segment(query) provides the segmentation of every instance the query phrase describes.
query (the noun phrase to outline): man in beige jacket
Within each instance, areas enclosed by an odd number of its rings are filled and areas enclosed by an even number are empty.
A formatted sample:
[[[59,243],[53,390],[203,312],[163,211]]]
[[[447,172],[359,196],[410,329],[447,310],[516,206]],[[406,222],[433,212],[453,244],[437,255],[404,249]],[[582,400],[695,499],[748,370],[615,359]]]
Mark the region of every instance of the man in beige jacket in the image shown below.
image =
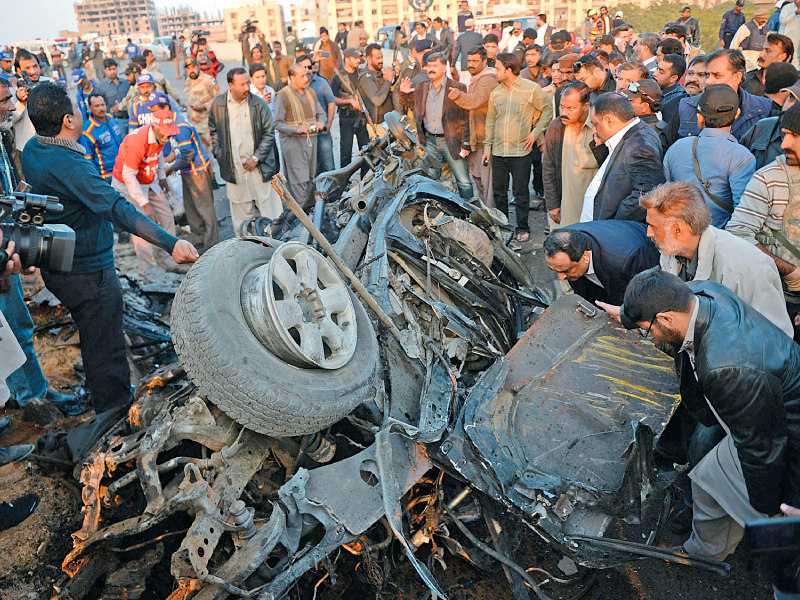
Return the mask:
[[[482,46],[474,46],[468,50],[468,69],[471,78],[467,92],[451,89],[449,96],[458,106],[470,111],[470,141],[471,151],[468,157],[469,171],[475,181],[479,197],[486,206],[493,207],[494,203],[492,187],[492,179],[491,162],[483,165],[483,145],[485,137],[485,122],[488,109],[489,97],[492,91],[498,84],[495,74],[495,69],[487,66],[488,59],[486,49]]]

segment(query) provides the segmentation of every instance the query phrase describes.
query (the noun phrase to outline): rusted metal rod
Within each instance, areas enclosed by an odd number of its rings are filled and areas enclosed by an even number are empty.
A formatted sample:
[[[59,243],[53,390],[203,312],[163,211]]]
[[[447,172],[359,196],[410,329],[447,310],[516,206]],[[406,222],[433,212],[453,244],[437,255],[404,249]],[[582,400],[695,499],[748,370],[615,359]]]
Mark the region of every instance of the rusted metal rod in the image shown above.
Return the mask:
[[[400,331],[390,318],[377,303],[360,281],[341,259],[327,240],[292,196],[288,189],[285,177],[281,172],[273,176],[272,185],[283,201],[312,235],[319,245],[342,273],[349,281],[355,290],[375,313],[381,321],[397,339],[402,344],[402,339]]]

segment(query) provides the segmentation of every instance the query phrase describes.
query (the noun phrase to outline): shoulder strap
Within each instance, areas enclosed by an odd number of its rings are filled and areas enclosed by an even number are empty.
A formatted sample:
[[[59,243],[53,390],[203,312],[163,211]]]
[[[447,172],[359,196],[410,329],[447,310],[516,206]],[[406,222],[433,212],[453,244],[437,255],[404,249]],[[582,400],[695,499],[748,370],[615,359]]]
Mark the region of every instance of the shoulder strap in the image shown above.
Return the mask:
[[[696,152],[699,141],[699,136],[695,136],[692,148],[695,175],[709,198],[716,204],[730,214],[734,211],[733,207],[724,202],[710,191],[710,182],[703,179],[698,161]]]
[[[798,259],[800,259],[800,250],[787,239],[780,230],[770,228],[770,230],[777,241],[788,251]]]

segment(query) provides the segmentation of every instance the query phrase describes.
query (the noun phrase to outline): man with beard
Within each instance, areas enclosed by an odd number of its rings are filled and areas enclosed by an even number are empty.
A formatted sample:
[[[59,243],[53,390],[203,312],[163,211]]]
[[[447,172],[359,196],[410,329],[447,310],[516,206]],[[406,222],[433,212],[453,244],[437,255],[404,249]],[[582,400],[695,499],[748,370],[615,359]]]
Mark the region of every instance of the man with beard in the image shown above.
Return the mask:
[[[758,69],[751,70],[746,74],[741,88],[753,95],[760,96],[764,94],[766,71],[770,64],[783,62],[787,63],[791,63],[794,56],[794,45],[791,39],[784,35],[776,33],[769,33],[757,58]]]
[[[593,139],[592,124],[590,117],[590,89],[582,82],[572,82],[562,88],[559,110],[561,117],[552,120],[545,134],[542,159],[545,202],[551,222],[549,227],[566,226],[579,222],[585,192],[600,165],[590,146]]]
[[[745,243],[731,232],[714,227],[708,206],[698,186],[692,182],[680,181],[660,185],[641,198],[640,204],[647,214],[648,236],[653,239],[661,255],[660,262],[661,268],[685,281],[714,281],[726,286],[745,302],[754,307],[789,336],[794,332],[783,299],[779,271],[771,260],[751,244]],[[619,307],[602,305],[612,317],[619,319]]]
[[[756,172],[750,181],[726,228],[732,234],[738,236],[755,245],[773,259],[786,287],[785,300],[788,311],[795,324],[795,340],[800,340],[798,332],[800,304],[800,261],[797,248],[800,243],[800,231],[798,227],[798,216],[800,212],[800,190],[796,182],[800,180],[800,103],[796,103],[783,115],[781,132],[784,138],[781,147],[784,153],[774,161]]]
[[[382,123],[385,115],[393,110],[392,93],[392,86],[395,80],[394,70],[390,67],[383,68],[383,54],[381,48],[378,44],[369,44],[364,53],[366,59],[367,67],[359,76],[359,90],[364,101],[366,111],[369,115],[368,128],[371,137],[383,135],[384,131],[380,124]]]
[[[592,90],[592,100],[596,99],[599,95],[615,90],[616,85],[610,72],[607,71],[599,60],[593,56],[586,56],[581,58],[575,63],[573,69],[575,74],[575,78],[585,83]]]
[[[781,133],[783,119],[786,113],[800,98],[800,83],[796,83],[790,87],[781,89],[780,93],[785,95],[780,114],[763,119],[754,125],[743,137],[740,143],[748,149],[756,158],[756,170],[760,169],[772,162],[783,153],[781,146],[783,139]],[[770,65],[768,69],[774,69],[776,66]]]
[[[35,131],[27,109],[27,102],[29,89],[41,82],[50,81],[50,79],[41,75],[41,69],[38,61],[34,55],[23,49],[18,49],[15,58],[15,67],[26,85],[19,85],[16,89],[16,94],[15,110],[12,115],[16,155],[14,159],[19,172],[20,178],[24,180],[25,176],[21,169],[21,162],[19,158],[28,140],[34,136]]]
[[[742,51],[745,57],[748,70],[755,69],[758,57],[767,39],[770,30],[766,24],[769,14],[766,8],[761,7],[755,9],[754,18],[741,26],[732,40],[730,47],[734,49],[738,49]]]
[[[490,207],[494,206],[491,163],[485,165],[482,160],[485,135],[485,124],[488,108],[490,94],[498,85],[494,68],[487,66],[487,52],[483,46],[477,45],[468,50],[468,68],[470,75],[470,82],[466,92],[455,89],[451,90],[450,97],[457,105],[469,111],[470,129],[470,144],[471,152],[467,158],[470,173],[475,181],[478,194],[484,204]]]
[[[724,286],[711,282],[686,284],[658,267],[635,276],[626,292],[624,306],[625,326],[631,329],[638,327],[673,352],[680,385],[680,413],[693,420],[723,429],[723,438],[691,471],[694,508],[691,537],[675,550],[722,561],[734,551],[744,532],[746,521],[780,515],[782,503],[789,504],[800,499],[800,356],[800,349],[767,319]],[[656,446],[680,437],[675,413]],[[736,348],[731,352],[732,332],[736,332]],[[789,598],[797,594],[784,595],[776,590],[775,598]],[[793,558],[777,563],[780,568],[787,567]],[[780,589],[786,589],[783,578],[776,579]]]

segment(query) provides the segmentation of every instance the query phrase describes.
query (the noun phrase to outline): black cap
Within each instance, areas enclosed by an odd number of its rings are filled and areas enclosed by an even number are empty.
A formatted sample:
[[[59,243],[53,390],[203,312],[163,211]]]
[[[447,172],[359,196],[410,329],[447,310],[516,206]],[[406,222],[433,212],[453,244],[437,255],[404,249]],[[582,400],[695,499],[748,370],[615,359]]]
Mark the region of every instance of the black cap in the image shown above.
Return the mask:
[[[797,70],[791,63],[779,62],[770,64],[767,68],[765,76],[765,83],[764,85],[766,94],[773,94],[779,92],[784,88],[788,88],[795,84],[800,76]]]
[[[737,0],[736,2],[736,6],[740,7],[744,7],[745,3],[745,1],[743,0]]]
[[[788,130],[797,135],[800,135],[800,103],[796,103],[789,109],[781,114],[781,127]]]
[[[523,34],[523,38],[528,38],[534,40],[538,39],[537,38],[537,31],[532,28],[528,28],[524,30]]]
[[[132,62],[129,62],[125,69],[124,74],[136,74],[136,75],[140,74],[142,70],[140,66]]]
[[[415,48],[416,52],[421,53],[425,52],[432,47],[432,40],[428,39],[418,40],[415,44]]]
[[[697,110],[704,118],[715,117],[731,116],[735,115],[738,109],[739,99],[737,92],[730,86],[726,84],[714,84],[706,86],[697,103]]]

